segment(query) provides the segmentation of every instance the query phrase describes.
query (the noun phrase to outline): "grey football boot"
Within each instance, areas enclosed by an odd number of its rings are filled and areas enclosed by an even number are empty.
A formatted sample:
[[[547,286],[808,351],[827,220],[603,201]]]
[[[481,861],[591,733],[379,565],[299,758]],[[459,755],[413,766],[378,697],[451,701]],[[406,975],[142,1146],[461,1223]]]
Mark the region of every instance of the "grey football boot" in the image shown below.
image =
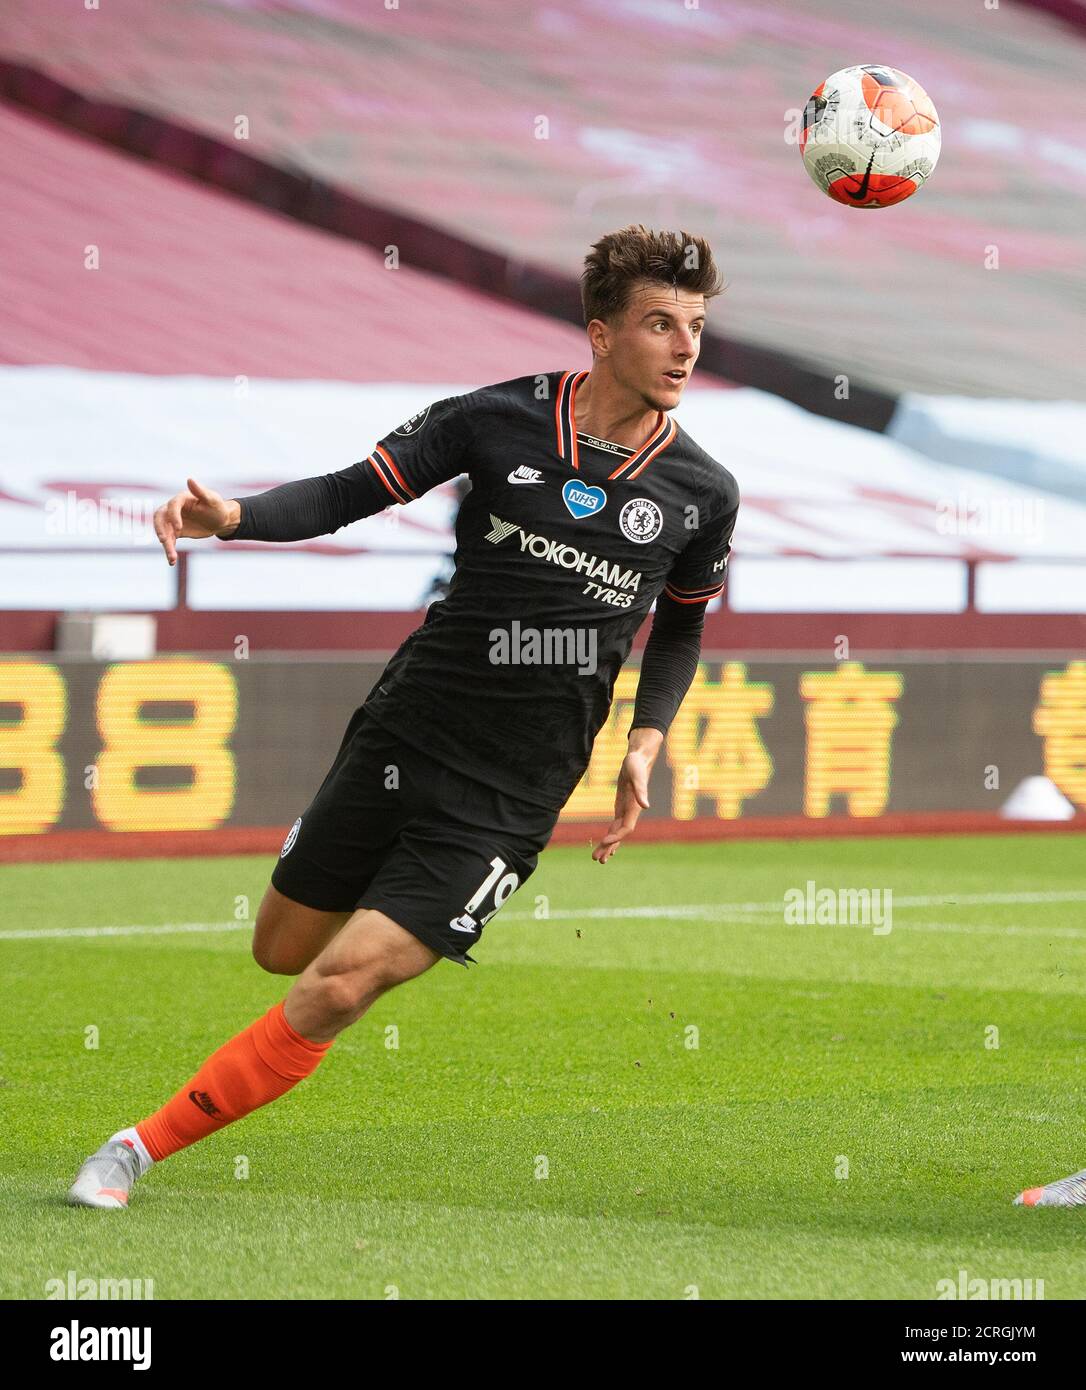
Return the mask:
[[[1025,1190],[1014,1199],[1014,1205],[1037,1206],[1069,1206],[1086,1205],[1086,1169],[1077,1173],[1043,1186]]]
[[[143,1172],[141,1161],[134,1149],[122,1141],[109,1140],[84,1161],[68,1193],[68,1204],[103,1209],[127,1208],[131,1188],[136,1180]]]

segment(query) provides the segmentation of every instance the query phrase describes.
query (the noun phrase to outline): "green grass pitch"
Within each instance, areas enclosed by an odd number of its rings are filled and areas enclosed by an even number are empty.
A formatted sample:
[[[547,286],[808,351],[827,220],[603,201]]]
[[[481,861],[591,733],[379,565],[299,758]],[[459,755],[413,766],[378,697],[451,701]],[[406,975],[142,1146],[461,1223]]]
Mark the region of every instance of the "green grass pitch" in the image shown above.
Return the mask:
[[[290,980],[263,974],[250,958],[243,896],[254,914],[271,866],[267,857],[12,866],[0,872],[2,1187],[0,1297],[41,1299],[54,1277],[153,1279],[154,1298],[935,1298],[940,1278],[1044,1279],[1046,1300],[1086,1297],[1086,1211],[1013,1208],[1014,1193],[1086,1166],[1086,847],[1077,835],[626,845],[605,868],[585,848],[548,850],[530,882],[488,926],[471,971],[446,963],[387,995],[334,1045],[316,1073],[281,1100],[157,1166],[136,1188],[128,1212],[69,1210],[63,1197],[80,1161],[112,1132],[157,1108],[212,1050],[284,995]],[[892,889],[892,928],[785,924],[783,894],[811,880],[819,887]],[[73,931],[128,926],[130,933],[72,935]]]

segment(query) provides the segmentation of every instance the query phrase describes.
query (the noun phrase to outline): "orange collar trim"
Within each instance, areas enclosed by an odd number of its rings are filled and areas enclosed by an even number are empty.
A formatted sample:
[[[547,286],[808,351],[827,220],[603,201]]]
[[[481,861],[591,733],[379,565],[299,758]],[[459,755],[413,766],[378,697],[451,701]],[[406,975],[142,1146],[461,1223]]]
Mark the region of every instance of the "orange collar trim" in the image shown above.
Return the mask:
[[[590,374],[587,369],[580,372],[564,372],[559,380],[555,403],[556,450],[560,458],[567,459],[574,469],[579,469],[579,462],[575,408],[575,397],[578,388]],[[645,444],[635,453],[625,460],[608,476],[609,480],[632,480],[641,474],[674,440],[678,431],[677,422],[660,410],[656,425]]]

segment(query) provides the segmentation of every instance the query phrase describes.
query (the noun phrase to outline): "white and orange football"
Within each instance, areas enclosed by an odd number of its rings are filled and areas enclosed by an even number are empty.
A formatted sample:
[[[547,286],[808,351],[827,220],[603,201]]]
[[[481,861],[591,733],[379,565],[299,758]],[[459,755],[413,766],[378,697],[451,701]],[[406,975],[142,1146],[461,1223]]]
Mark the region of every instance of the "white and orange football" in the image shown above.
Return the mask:
[[[873,65],[847,67],[832,74],[814,92],[804,108],[800,148],[805,167],[815,183],[830,197],[850,207],[877,208],[894,205],[913,195],[930,176],[938,160],[941,144],[939,119],[931,99],[916,81],[892,67]]]

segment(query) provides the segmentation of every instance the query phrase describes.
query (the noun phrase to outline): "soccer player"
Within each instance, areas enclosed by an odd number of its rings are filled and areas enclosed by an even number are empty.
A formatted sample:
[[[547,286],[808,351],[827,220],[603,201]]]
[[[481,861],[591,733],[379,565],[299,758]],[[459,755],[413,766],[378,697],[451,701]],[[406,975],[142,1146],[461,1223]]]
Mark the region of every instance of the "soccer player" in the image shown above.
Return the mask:
[[[581,293],[592,354],[592,370],[543,372],[437,401],[385,436],[362,463],[229,501],[194,481],[156,512],[155,529],[172,565],[178,537],[291,541],[327,534],[466,473],[472,484],[456,518],[455,572],[446,598],[432,604],[351,720],[326,778],[287,836],[256,920],[252,953],[264,970],[297,977],[283,1000],[212,1054],[161,1109],[114,1135],[84,1163],[68,1197],[75,1205],[125,1207],[134,1181],[156,1163],[282,1095],[315,1069],[336,1038],[385,992],[446,958],[465,965],[487,921],[532,874],[563,806],[587,767],[595,736],[607,717],[616,677],[654,600],[656,612],[642,662],[627,750],[618,774],[614,818],[592,853],[604,865],[636,827],[662,741],[696,671],[706,602],[722,591],[739,498],[734,478],[671,418],[697,361],[707,302],[725,288],[708,244],[701,238],[631,226],[601,238],[586,257]]]

